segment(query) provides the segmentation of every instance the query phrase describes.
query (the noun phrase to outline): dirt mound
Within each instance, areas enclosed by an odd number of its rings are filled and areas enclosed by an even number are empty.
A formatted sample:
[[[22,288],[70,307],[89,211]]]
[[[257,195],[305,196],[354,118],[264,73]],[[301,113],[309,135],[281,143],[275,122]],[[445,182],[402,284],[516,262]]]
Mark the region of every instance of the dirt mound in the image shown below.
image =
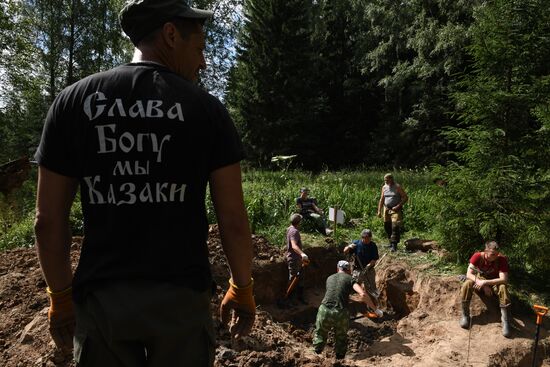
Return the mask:
[[[498,310],[488,301],[475,297],[472,303],[473,327],[470,334],[458,326],[460,281],[455,277],[443,278],[424,276],[420,269],[412,268],[391,255],[386,256],[377,269],[377,282],[381,293],[380,302],[386,313],[382,319],[373,320],[361,317],[350,322],[348,355],[345,360],[334,360],[332,338],[321,355],[312,353],[311,342],[316,311],[324,294],[325,278],[335,271],[335,262],[343,256],[334,246],[305,249],[312,262],[303,276],[308,304],[285,309],[278,308],[275,303],[284,293],[287,282],[287,272],[282,250],[259,236],[254,236],[255,258],[253,273],[255,280],[255,294],[258,305],[258,317],[251,335],[238,341],[232,341],[227,330],[216,321],[217,339],[216,366],[323,366],[530,366],[532,341],[535,330],[533,313],[528,311],[524,317],[519,310],[514,309],[514,337],[506,340],[501,334]],[[56,354],[47,329],[47,312],[48,302],[44,284],[34,248],[2,252],[0,259],[0,365],[7,367],[36,366],[58,366],[73,367],[73,363]],[[212,313],[216,316],[219,303],[227,287],[228,271],[217,228],[212,225],[209,235],[210,262],[218,287],[212,305]],[[550,325],[546,320],[541,335],[538,366],[550,366],[550,338],[547,331]],[[353,298],[350,307],[353,315],[360,316],[365,307]],[[76,237],[72,249],[73,264],[77,261],[81,241]],[[471,340],[468,354],[468,336]]]

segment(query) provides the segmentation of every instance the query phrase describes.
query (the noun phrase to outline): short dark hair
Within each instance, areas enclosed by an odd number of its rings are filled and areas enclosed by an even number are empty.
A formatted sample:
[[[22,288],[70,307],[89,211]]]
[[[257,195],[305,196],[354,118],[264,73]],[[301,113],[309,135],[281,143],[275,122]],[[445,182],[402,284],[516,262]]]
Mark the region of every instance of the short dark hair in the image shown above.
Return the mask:
[[[365,229],[361,232],[361,236],[362,238],[367,237],[371,238],[372,236],[372,231],[369,229]]]
[[[299,213],[295,213],[291,215],[290,220],[290,221],[292,225],[296,225],[301,222],[302,218],[303,218],[302,215],[298,214]]]
[[[499,245],[496,241],[492,240],[491,241],[487,241],[485,244],[485,248],[488,249],[494,250],[498,251],[499,249]]]

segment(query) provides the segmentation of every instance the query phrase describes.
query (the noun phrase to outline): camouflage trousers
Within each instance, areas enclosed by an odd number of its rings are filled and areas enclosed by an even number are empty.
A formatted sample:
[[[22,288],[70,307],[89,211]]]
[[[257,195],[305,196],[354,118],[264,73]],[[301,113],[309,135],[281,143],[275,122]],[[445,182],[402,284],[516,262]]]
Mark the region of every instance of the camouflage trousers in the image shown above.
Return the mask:
[[[325,220],[324,217],[319,214],[315,213],[305,213],[307,214],[303,214],[304,219],[309,220],[310,220],[315,227],[317,231],[324,235],[326,234],[326,231],[327,225]]]
[[[499,303],[501,307],[506,307],[511,304],[508,289],[506,284],[502,284],[498,285],[495,285],[491,287],[493,295],[497,295],[499,299]],[[471,279],[464,280],[461,290],[461,297],[462,301],[470,301],[473,295],[474,290],[480,294],[484,294],[484,290],[478,291],[474,289],[474,283]],[[484,277],[478,276],[478,279],[485,279]]]
[[[383,215],[384,221],[384,228],[390,242],[399,243],[400,239],[400,235],[402,230],[403,224],[403,217],[402,210],[395,211],[384,207],[384,211]]]
[[[347,350],[347,332],[349,328],[349,313],[347,309],[336,309],[328,308],[324,305],[322,303],[318,310],[316,321],[316,325],[313,338],[313,345],[316,350],[322,350],[326,343],[329,331],[333,328],[335,339],[335,354],[338,356],[344,356]]]

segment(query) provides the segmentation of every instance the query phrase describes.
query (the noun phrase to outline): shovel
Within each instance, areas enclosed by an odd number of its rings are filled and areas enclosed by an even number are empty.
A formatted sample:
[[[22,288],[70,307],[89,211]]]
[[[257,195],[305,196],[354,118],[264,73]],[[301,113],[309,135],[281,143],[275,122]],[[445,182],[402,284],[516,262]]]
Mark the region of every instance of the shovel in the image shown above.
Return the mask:
[[[533,354],[532,367],[535,367],[536,361],[536,355],[538,342],[539,338],[540,328],[544,316],[548,312],[548,308],[543,306],[535,305],[533,307],[537,316],[536,322],[537,326],[535,340]]]
[[[285,304],[285,302],[288,298],[298,283],[300,275],[309,264],[309,261],[304,261],[302,264],[302,268],[300,272],[293,278],[286,291],[285,296],[277,301],[277,306],[278,304],[279,308],[284,308]]]
[[[289,296],[292,292],[296,286],[298,282],[300,276],[302,272],[309,264],[309,259],[308,261],[304,261],[302,264],[302,269],[292,280],[288,288],[284,297],[284,299],[288,299]]]
[[[378,306],[378,298],[380,294],[378,290],[372,290],[369,286],[367,290],[366,288],[367,293],[373,298],[373,302]],[[361,270],[361,272],[370,268],[372,266],[368,265],[364,267],[361,261],[358,256],[355,256],[360,266]],[[377,260],[373,267],[375,269],[379,266],[384,258],[388,253],[385,253],[382,257]]]
[[[351,317],[350,320],[351,321],[359,319],[365,317],[373,319],[375,319],[379,318],[377,314],[376,316],[376,313],[368,311],[368,312],[365,313],[357,316]]]

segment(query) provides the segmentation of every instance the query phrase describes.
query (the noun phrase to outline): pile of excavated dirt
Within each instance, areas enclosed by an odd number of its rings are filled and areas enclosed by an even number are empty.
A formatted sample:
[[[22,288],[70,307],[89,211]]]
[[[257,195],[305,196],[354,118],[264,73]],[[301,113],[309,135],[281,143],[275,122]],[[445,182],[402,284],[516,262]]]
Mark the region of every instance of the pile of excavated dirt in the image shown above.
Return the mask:
[[[500,314],[494,302],[475,297],[472,303],[473,327],[470,333],[458,326],[460,282],[457,277],[436,277],[426,275],[422,268],[411,267],[389,253],[377,266],[377,283],[381,292],[380,303],[385,312],[384,318],[374,320],[360,317],[350,322],[348,353],[345,360],[335,360],[332,335],[322,355],[313,354],[311,343],[316,312],[323,296],[326,277],[334,272],[336,262],[344,257],[338,248],[327,241],[327,246],[305,249],[312,262],[304,273],[307,304],[282,309],[276,306],[286,290],[287,272],[282,250],[270,244],[262,237],[254,236],[255,257],[253,271],[255,282],[255,295],[258,306],[257,320],[253,331],[249,336],[236,341],[231,339],[229,333],[216,319],[217,343],[215,366],[307,366],[526,366],[531,366],[533,340],[535,331],[533,311],[514,308],[514,335],[510,340],[502,337],[500,327]],[[5,367],[40,366],[58,366],[73,367],[73,363],[56,352],[47,330],[47,314],[48,300],[34,248],[22,248],[3,252],[0,257],[0,365]],[[218,287],[211,307],[213,315],[217,315],[219,304],[227,287],[228,270],[216,226],[212,226],[209,235],[210,262]],[[550,323],[545,319],[539,344],[537,366],[550,366],[550,338],[547,331]],[[356,297],[352,297],[349,309],[357,317],[366,310]],[[77,262],[81,239],[75,238],[72,247],[73,265]]]

